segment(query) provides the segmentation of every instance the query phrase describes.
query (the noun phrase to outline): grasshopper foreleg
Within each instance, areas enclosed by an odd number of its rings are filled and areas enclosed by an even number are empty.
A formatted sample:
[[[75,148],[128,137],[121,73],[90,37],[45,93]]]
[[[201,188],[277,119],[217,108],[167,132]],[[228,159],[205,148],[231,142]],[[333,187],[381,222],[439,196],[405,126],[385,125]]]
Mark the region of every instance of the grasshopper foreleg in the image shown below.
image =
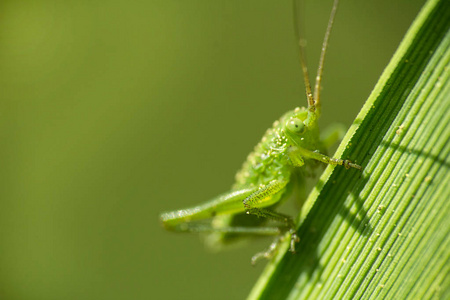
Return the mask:
[[[347,169],[354,168],[362,171],[362,167],[356,164],[355,164],[348,160],[344,160],[336,158],[329,157],[325,155],[315,151],[311,151],[301,147],[293,146],[289,148],[289,156],[292,161],[296,161],[295,157],[304,157],[309,159],[313,159],[327,164],[334,165],[342,165]]]

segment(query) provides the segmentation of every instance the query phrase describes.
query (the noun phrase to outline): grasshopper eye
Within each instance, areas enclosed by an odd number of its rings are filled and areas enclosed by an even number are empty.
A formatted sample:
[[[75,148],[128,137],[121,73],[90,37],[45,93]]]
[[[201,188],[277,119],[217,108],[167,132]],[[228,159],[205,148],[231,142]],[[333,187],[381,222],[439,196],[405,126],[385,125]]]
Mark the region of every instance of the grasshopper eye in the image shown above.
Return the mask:
[[[293,119],[288,120],[286,126],[288,130],[296,134],[301,134],[305,132],[306,128],[306,127],[302,121],[298,119],[295,118]]]

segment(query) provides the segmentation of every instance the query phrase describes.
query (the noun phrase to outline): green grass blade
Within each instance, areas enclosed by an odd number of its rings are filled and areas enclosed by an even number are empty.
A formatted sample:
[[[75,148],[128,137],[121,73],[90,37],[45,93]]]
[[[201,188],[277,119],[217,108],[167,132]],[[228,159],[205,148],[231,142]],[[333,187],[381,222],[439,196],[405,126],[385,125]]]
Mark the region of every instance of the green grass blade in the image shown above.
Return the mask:
[[[336,155],[350,159],[363,166],[363,172],[341,168],[328,167],[322,176],[320,181],[307,200],[298,218],[300,242],[295,255],[288,252],[288,244],[283,244],[275,258],[269,263],[250,294],[248,299],[450,299],[450,123],[450,6],[446,0],[429,0],[412,25],[344,140]]]

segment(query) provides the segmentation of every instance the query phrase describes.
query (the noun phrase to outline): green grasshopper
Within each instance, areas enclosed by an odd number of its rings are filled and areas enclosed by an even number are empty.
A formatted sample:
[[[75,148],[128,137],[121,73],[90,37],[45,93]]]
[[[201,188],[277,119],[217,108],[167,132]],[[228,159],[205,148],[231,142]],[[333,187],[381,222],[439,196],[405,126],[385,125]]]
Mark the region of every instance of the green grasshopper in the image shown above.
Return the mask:
[[[286,113],[267,130],[262,139],[248,156],[241,169],[236,175],[234,184],[229,192],[222,194],[211,200],[197,206],[161,214],[160,218],[164,227],[169,230],[181,232],[194,232],[207,234],[207,242],[213,246],[221,245],[233,242],[239,237],[251,235],[274,235],[279,237],[271,246],[268,251],[259,253],[252,258],[253,263],[261,257],[271,257],[282,235],[289,232],[290,238],[290,251],[295,252],[295,243],[299,241],[296,232],[296,227],[292,218],[275,210],[278,205],[286,200],[291,195],[293,190],[303,184],[304,169],[312,169],[317,166],[316,161],[332,165],[341,165],[348,169],[353,168],[361,170],[360,166],[349,161],[330,157],[324,154],[325,149],[331,144],[331,138],[321,140],[319,135],[318,120],[321,108],[320,99],[320,92],[325,55],[339,0],[335,0],[332,9],[322,47],[313,95],[304,55],[303,46],[299,38],[300,50],[299,52],[308,104],[308,108],[297,108]]]

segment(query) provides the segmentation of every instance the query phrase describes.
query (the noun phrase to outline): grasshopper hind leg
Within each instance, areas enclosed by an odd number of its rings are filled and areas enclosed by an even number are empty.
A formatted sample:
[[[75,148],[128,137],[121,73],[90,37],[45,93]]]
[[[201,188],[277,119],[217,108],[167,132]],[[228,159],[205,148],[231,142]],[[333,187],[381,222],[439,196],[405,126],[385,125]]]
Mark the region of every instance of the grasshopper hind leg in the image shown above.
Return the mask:
[[[275,211],[269,208],[266,208],[268,203],[275,203],[282,202],[282,199],[288,197],[292,191],[292,185],[288,185],[289,180],[274,180],[250,195],[243,201],[247,214],[254,215],[268,219],[283,224],[286,229],[285,232],[289,232],[290,240],[290,251],[295,253],[295,245],[299,240],[299,239],[296,233],[296,227],[292,217]],[[280,235],[271,245],[268,250],[257,254],[252,259],[252,263],[255,263],[258,259],[263,257],[268,258],[272,257],[275,250],[276,250],[282,238]]]
[[[259,252],[254,255],[251,260],[252,265],[255,265],[259,260],[264,259],[270,259],[275,255],[278,250],[280,245],[284,240],[284,236],[279,235],[273,242],[272,242],[268,248],[264,251]],[[295,231],[290,230],[289,232],[290,246],[290,251],[295,254],[295,243],[298,243],[300,240]]]
[[[292,185],[288,185],[289,180],[273,180],[266,184],[233,191],[223,194],[201,205],[181,210],[163,213],[160,217],[163,226],[167,229],[178,232],[188,232],[205,234],[205,242],[213,249],[219,249],[236,241],[239,237],[252,236],[280,236],[289,231],[291,238],[291,251],[294,251],[295,244],[298,239],[295,232],[295,225],[291,217],[277,212],[273,210],[279,203],[284,201],[292,190]],[[276,247],[277,243],[272,246]]]

